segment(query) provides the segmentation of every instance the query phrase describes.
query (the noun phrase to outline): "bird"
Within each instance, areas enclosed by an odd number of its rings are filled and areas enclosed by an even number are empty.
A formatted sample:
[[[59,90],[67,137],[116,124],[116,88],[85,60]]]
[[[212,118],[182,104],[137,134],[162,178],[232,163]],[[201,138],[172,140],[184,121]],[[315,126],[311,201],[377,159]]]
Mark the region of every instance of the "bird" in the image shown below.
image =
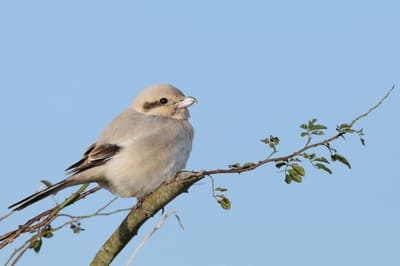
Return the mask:
[[[65,179],[31,195],[9,206],[8,209],[21,210],[34,203],[67,187],[86,183],[95,182],[112,193],[120,197],[135,197],[139,199],[152,192],[164,182],[170,179],[178,172],[185,168],[192,148],[194,129],[188,120],[190,116],[188,108],[197,101],[194,97],[186,96],[177,88],[169,84],[156,84],[145,88],[139,93],[130,106],[113,119],[100,135],[95,143],[89,146],[79,161],[71,165],[65,170],[67,175]]]

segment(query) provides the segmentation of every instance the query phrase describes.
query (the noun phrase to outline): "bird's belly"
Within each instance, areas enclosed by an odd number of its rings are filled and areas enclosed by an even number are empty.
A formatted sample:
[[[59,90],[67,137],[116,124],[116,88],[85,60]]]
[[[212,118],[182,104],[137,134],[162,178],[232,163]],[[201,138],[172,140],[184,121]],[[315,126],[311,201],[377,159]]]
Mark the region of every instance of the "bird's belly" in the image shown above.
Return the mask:
[[[168,156],[163,156],[161,160],[157,154],[148,154],[145,156],[142,154],[136,158],[143,158],[141,159],[135,159],[127,162],[122,158],[135,158],[135,157],[121,155],[109,161],[105,174],[107,180],[103,186],[112,192],[112,193],[121,197],[135,197],[140,198],[155,190],[158,187],[165,181],[173,177],[176,172],[184,168],[187,160],[187,156],[182,156],[183,154],[170,153]]]

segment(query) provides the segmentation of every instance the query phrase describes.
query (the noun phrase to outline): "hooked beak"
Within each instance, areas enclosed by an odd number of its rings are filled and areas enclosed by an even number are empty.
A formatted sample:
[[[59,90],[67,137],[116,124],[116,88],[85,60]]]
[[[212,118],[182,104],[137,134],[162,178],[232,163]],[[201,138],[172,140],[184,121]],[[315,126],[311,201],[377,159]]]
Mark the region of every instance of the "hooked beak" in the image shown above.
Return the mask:
[[[188,107],[195,103],[197,103],[197,99],[193,97],[189,96],[186,97],[181,101],[175,104],[176,107],[180,109]]]

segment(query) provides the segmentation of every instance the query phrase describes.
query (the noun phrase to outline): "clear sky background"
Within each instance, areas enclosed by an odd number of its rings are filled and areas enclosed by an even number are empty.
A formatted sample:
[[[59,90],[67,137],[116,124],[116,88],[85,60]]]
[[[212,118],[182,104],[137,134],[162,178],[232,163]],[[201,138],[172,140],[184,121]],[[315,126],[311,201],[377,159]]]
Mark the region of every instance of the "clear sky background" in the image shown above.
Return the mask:
[[[396,1],[172,1],[4,1],[0,2],[0,58],[1,184],[1,214],[6,214],[8,205],[36,190],[41,179],[56,181],[64,177],[63,169],[76,161],[112,118],[129,105],[140,89],[154,83],[171,83],[200,101],[191,108],[191,121],[196,131],[194,146],[187,168],[195,170],[222,168],[236,162],[258,161],[270,152],[259,140],[272,134],[280,137],[279,155],[284,155],[302,146],[305,141],[299,137],[299,125],[315,117],[329,127],[328,134],[335,134],[335,125],[349,121],[375,104],[393,84],[399,85],[400,41],[400,3]],[[233,206],[230,211],[223,211],[211,196],[210,179],[204,180],[166,207],[166,211],[177,210],[185,230],[172,218],[149,240],[136,258],[137,265],[218,266],[305,265],[400,265],[399,164],[399,92],[397,88],[383,106],[359,123],[366,131],[366,147],[361,146],[357,137],[350,136],[333,145],[352,162],[351,170],[340,164],[332,165],[333,175],[309,168],[302,184],[285,185],[282,175],[271,165],[240,175],[222,175],[214,177],[217,185],[226,187]],[[125,214],[82,221],[85,231],[77,235],[67,228],[44,242],[40,254],[28,251],[19,265],[87,265],[101,245],[120,223]],[[0,222],[0,232],[4,233],[53,204],[53,199],[48,199]],[[65,211],[72,214],[89,214],[113,198],[108,191],[101,191]],[[124,265],[139,242],[162,218],[157,215],[140,230],[140,234],[121,253],[112,265]],[[0,252],[1,264],[21,242],[18,240]],[[134,199],[119,199],[111,209],[130,207]],[[56,196],[59,202],[75,190],[71,189]]]

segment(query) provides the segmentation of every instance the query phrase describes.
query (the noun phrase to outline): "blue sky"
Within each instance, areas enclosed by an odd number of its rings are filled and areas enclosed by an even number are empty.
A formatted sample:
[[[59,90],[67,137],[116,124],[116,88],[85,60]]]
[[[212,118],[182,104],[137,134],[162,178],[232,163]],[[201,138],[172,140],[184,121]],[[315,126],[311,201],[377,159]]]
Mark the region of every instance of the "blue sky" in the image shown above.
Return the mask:
[[[164,82],[173,84],[200,101],[191,110],[196,136],[188,168],[195,170],[221,168],[233,163],[262,160],[269,152],[259,140],[271,134],[281,137],[280,154],[286,154],[303,145],[298,125],[315,117],[329,128],[332,135],[337,124],[349,121],[372,106],[394,84],[399,85],[400,42],[399,1],[174,1],[12,1],[1,1],[0,6],[0,109],[2,148],[1,196],[4,215],[8,205],[38,189],[41,178],[56,181],[64,177],[63,169],[76,161],[109,121],[129,104],[141,88],[154,83]],[[230,211],[223,211],[211,196],[210,180],[205,179],[166,207],[166,211],[177,210],[185,228],[183,232],[174,219],[169,219],[144,247],[136,258],[137,265],[208,265],[212,266],[267,265],[399,265],[400,217],[399,212],[398,135],[399,93],[397,89],[382,107],[358,123],[366,132],[366,147],[361,146],[356,136],[336,142],[335,147],[350,160],[353,168],[349,170],[341,165],[333,165],[333,176],[309,168],[302,184],[285,185],[282,175],[271,165],[240,175],[214,176],[217,185],[226,187],[233,206]],[[84,232],[76,236],[67,228],[45,242],[40,253],[29,252],[20,260],[20,265],[87,265],[100,246],[125,216],[121,214],[82,221]],[[108,192],[102,191],[68,209],[68,213],[85,214],[92,212],[114,197]],[[48,199],[15,215],[0,224],[1,234],[55,203]],[[142,228],[138,237],[128,245],[113,264],[124,265],[139,241],[161,220],[158,214]],[[17,241],[0,252],[0,261],[4,262],[21,241]],[[120,199],[113,205],[114,209],[132,206],[133,199]],[[59,201],[74,190],[56,195]]]

